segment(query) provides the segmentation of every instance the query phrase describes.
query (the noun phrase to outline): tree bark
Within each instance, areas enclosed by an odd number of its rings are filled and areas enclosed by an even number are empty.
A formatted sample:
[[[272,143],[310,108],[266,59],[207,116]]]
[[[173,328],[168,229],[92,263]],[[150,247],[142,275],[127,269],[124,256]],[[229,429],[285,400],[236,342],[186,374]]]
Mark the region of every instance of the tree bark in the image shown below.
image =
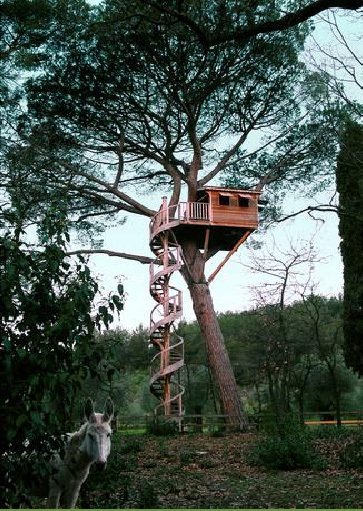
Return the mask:
[[[226,423],[235,430],[246,431],[248,424],[243,408],[233,370],[225,344],[224,338],[220,328],[207,281],[204,272],[204,257],[198,249],[193,241],[189,241],[182,244],[183,252],[185,263],[182,273],[188,285],[196,317],[200,327],[202,336],[205,342],[209,365],[215,381],[222,412],[226,416]]]

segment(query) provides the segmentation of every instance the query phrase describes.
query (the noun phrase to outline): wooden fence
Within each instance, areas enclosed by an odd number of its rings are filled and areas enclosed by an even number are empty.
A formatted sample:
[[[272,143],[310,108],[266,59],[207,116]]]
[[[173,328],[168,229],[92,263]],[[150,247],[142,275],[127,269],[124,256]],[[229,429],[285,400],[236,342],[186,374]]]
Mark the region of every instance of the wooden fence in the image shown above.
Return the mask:
[[[228,432],[229,428],[226,415],[204,415],[192,414],[183,416],[182,425],[182,431],[187,432],[215,432],[223,430]],[[114,426],[118,431],[125,432],[141,432],[154,430],[159,426],[165,423],[165,418],[162,416],[151,415],[117,415]],[[308,426],[338,426],[335,412],[308,412],[304,414],[304,423]],[[343,426],[363,426],[363,411],[354,411],[350,412],[342,412],[340,424]],[[249,414],[248,419],[251,431],[255,431],[259,430],[261,425],[274,417],[264,414]]]

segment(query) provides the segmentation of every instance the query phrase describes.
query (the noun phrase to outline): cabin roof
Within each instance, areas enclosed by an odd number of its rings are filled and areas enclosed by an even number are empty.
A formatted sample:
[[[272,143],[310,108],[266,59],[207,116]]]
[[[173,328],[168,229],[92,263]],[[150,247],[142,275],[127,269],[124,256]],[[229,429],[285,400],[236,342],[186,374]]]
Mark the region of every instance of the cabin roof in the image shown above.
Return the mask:
[[[242,193],[240,194],[261,195],[261,191],[252,190],[240,189],[235,189],[226,187],[212,186],[205,186],[198,189],[198,192],[207,191],[214,191],[229,194],[235,194]]]

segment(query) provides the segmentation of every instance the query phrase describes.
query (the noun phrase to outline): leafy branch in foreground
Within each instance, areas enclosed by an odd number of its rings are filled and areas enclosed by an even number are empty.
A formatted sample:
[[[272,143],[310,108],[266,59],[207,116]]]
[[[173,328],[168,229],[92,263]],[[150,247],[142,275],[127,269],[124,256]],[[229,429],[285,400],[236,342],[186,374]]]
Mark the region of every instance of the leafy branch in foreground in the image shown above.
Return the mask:
[[[61,212],[52,212],[40,222],[38,235],[43,250],[29,251],[22,241],[18,226],[8,221],[17,215],[8,215],[0,237],[0,270],[1,350],[0,370],[1,374],[0,391],[0,462],[5,481],[1,482],[1,507],[14,506],[21,497],[22,492],[28,492],[30,488],[40,486],[47,478],[49,457],[53,448],[59,448],[60,435],[71,428],[72,415],[80,388],[90,373],[97,373],[100,354],[94,339],[95,329],[111,324],[114,314],[122,310],[124,298],[123,286],[119,285],[118,292],[97,304],[98,284],[93,278],[84,258],[80,256],[75,264],[70,264],[65,252],[68,237],[65,219]]]

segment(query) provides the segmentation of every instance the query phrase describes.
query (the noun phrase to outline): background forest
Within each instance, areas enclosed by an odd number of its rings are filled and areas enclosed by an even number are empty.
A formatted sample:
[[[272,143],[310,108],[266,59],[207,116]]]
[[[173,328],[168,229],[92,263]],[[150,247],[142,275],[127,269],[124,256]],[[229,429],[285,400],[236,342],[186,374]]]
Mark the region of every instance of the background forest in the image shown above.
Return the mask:
[[[334,416],[341,410],[348,411],[361,409],[363,387],[361,381],[345,364],[342,343],[342,300],[338,298],[328,298],[310,295],[303,300],[286,307],[283,313],[284,330],[281,329],[281,311],[272,305],[245,312],[220,314],[219,318],[245,407],[249,415],[287,411],[302,415],[307,412],[331,412]],[[97,376],[87,379],[82,390],[83,396],[94,395],[101,404],[109,393],[115,398],[119,415],[139,415],[152,413],[157,402],[148,391],[148,362],[146,352],[149,331],[141,327],[132,332],[120,330],[106,332],[97,338],[102,353],[107,349],[107,356],[101,362]],[[205,350],[197,323],[182,323],[177,331],[186,340],[184,377],[186,414],[215,414],[218,408]]]

